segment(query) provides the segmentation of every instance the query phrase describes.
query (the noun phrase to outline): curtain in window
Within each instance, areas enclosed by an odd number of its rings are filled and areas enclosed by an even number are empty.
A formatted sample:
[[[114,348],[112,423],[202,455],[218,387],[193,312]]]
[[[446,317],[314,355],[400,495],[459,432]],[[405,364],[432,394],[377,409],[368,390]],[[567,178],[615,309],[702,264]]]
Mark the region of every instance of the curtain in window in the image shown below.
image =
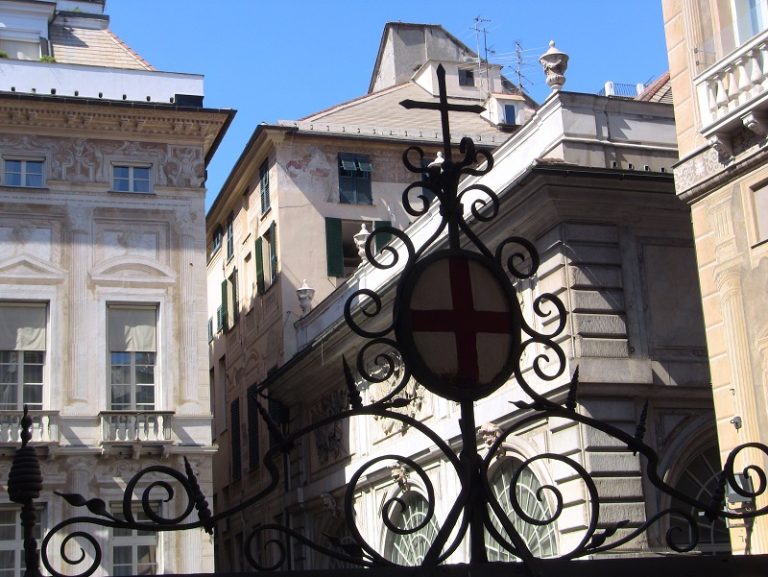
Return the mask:
[[[44,351],[46,339],[46,304],[34,304],[24,305],[9,304],[0,306],[0,350],[7,350]]]
[[[141,352],[157,351],[156,342],[156,308],[134,308],[110,307],[108,327],[110,351]]]

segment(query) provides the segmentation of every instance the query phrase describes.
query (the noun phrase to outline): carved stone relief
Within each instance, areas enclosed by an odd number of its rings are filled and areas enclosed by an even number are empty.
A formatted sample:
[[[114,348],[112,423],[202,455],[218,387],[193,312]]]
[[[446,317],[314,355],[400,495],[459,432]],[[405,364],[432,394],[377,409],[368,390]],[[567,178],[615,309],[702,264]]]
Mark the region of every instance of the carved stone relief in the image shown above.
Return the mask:
[[[52,245],[53,230],[48,226],[36,226],[25,221],[0,222],[0,245],[3,255],[2,260],[19,256],[31,256],[46,262],[53,262]]]
[[[186,147],[169,145],[166,157],[167,159],[163,167],[163,174],[167,185],[182,187],[200,187],[204,181],[205,171],[205,166],[201,148],[197,147]]]
[[[408,404],[401,408],[394,408],[390,410],[416,419],[421,413],[426,400],[425,391],[415,379],[411,378],[401,392],[397,394],[395,398],[408,400]],[[398,361],[392,375],[387,379],[378,383],[371,383],[368,387],[368,394],[371,402],[376,402],[390,393],[392,389],[400,383],[402,376],[402,361]],[[374,416],[385,437],[398,432],[403,434],[407,431],[408,427],[405,423],[392,419]],[[376,376],[377,370],[370,369],[372,376]]]
[[[78,139],[73,141],[68,140],[58,144],[55,158],[60,168],[60,173],[57,177],[63,180],[74,182],[95,182],[103,167],[103,154],[99,149],[86,139]]]
[[[315,430],[313,434],[315,443],[315,451],[320,467],[338,459],[345,453],[343,425],[342,421],[334,421]],[[310,410],[310,420],[315,423],[327,417],[338,414],[346,409],[348,404],[347,394],[345,390],[340,389],[321,398]]]

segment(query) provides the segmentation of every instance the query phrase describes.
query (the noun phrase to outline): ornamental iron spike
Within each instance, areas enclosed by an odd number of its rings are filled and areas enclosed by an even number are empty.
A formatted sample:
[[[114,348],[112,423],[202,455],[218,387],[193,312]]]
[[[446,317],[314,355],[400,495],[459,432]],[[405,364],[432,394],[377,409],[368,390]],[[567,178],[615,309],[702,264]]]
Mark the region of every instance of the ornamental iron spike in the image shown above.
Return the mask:
[[[361,409],[363,405],[362,398],[356,385],[355,380],[350,367],[344,355],[342,355],[342,360],[346,386],[347,388],[349,404],[354,409]]]
[[[212,515],[207,500],[202,492],[196,475],[187,457],[185,455],[184,460],[185,471],[190,484],[192,498],[200,520],[204,522],[204,529],[209,535],[214,535],[214,525],[212,521]]]
[[[568,410],[575,412],[577,405],[577,392],[579,377],[579,366],[577,365],[573,373],[572,378],[569,384],[568,394],[567,399],[565,405]]]
[[[283,451],[287,452],[292,448],[292,444],[288,441],[278,425],[269,413],[258,400],[256,397],[253,397],[257,410],[262,418],[265,422],[270,433],[277,442],[278,445],[282,446]]]
[[[646,398],[644,403],[634,436],[634,438],[638,443],[642,443],[646,432],[646,426],[648,410],[649,402]],[[633,450],[633,456],[637,455],[637,450]]]
[[[725,501],[726,483],[726,475],[724,471],[721,471],[717,476],[716,484],[712,494],[708,509],[704,512],[704,516],[711,522],[712,522],[719,517],[723,509]]]

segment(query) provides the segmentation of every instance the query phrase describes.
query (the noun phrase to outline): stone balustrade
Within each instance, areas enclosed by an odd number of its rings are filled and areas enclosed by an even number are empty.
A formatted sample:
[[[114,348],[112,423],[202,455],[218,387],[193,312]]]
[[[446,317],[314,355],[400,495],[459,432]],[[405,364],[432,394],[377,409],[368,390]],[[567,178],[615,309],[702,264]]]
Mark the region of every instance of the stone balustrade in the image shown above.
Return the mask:
[[[32,426],[31,430],[32,436],[31,443],[59,443],[59,436],[58,411],[30,411],[29,414],[32,419]],[[20,422],[23,415],[23,411],[0,411],[0,444],[14,444],[21,443],[20,433],[21,429]]]
[[[100,413],[102,432],[102,442],[107,443],[164,443],[172,441],[172,422],[173,412],[153,411],[105,411]]]
[[[746,127],[754,130],[754,116],[747,120],[743,117],[753,111],[755,105],[768,98],[768,29],[759,34],[714,66],[706,70],[694,80],[698,98],[701,123],[701,132],[708,136],[723,129],[727,129],[731,124],[752,122],[753,126]]]

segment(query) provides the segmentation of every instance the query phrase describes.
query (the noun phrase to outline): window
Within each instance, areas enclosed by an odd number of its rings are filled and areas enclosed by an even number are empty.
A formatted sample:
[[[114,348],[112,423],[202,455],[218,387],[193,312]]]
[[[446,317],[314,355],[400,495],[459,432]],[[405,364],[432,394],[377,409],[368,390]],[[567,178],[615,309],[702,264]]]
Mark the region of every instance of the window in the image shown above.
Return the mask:
[[[127,306],[109,306],[108,311],[108,331],[110,363],[110,410],[154,411],[156,406],[155,394],[156,334],[157,307]]]
[[[339,153],[339,186],[340,202],[346,204],[372,204],[371,177],[372,169],[372,165],[368,156],[348,153]]]
[[[325,218],[326,234],[326,244],[327,270],[328,276],[339,277],[344,277],[353,273],[362,261],[354,241],[354,236],[359,232],[364,221],[335,219],[336,218]],[[389,221],[374,221],[365,223],[369,230],[391,225]],[[376,249],[378,250],[390,239],[382,233],[376,239]]]
[[[207,324],[208,343],[209,342],[213,341],[214,335],[213,322],[213,318],[209,318]]]
[[[459,86],[475,86],[474,73],[473,69],[465,69],[459,68],[458,71]]]
[[[231,472],[233,480],[239,480],[241,476],[242,463],[241,462],[241,448],[240,425],[240,409],[239,398],[232,401],[230,408],[230,423],[231,445]]]
[[[25,403],[32,410],[43,410],[43,388],[46,345],[46,330],[47,308],[45,304],[29,303],[2,303],[0,307],[0,410],[22,410]]]
[[[112,576],[153,575],[159,573],[158,532],[114,528],[112,532],[111,544],[112,550]],[[136,503],[132,508],[134,520],[140,523],[152,523],[140,504]],[[112,514],[122,519],[122,503],[112,503]],[[153,511],[160,514],[161,510],[161,502],[150,502]]]
[[[247,397],[248,421],[248,440],[249,468],[252,470],[258,467],[260,462],[259,445],[259,428],[260,416],[257,408],[255,396],[257,393],[255,389],[250,389]]]
[[[265,160],[261,165],[259,170],[260,182],[261,213],[265,214],[270,208],[269,173],[269,167],[268,160]]]
[[[23,546],[24,540],[23,530],[20,519],[20,506],[10,505],[0,505],[0,577],[21,577],[25,572],[25,563]],[[33,536],[39,541],[45,531],[46,521],[46,507],[42,505],[37,508],[37,518]]]
[[[504,122],[509,125],[516,125],[516,107],[512,104],[503,104],[504,112]]]
[[[534,556],[541,558],[557,556],[556,535],[556,522],[539,525],[528,523],[516,514],[511,503],[512,490],[520,507],[529,517],[538,521],[545,521],[553,518],[553,513],[546,498],[546,492],[541,491],[542,485],[531,469],[527,467],[521,471],[513,487],[512,479],[523,463],[517,459],[509,458],[502,461],[492,478],[491,487],[494,496],[511,522],[514,528],[525,542],[528,548]],[[486,547],[489,561],[512,561],[517,559],[490,535],[486,532]],[[491,510],[491,523],[501,535],[507,536],[496,514]]]
[[[228,331],[229,326],[229,308],[228,304],[229,300],[229,292],[228,279],[223,279],[221,286],[221,305],[217,310],[217,322],[218,330]]]
[[[227,221],[227,260],[231,259],[234,255],[234,214],[230,214]]]
[[[113,191],[120,192],[150,193],[150,177],[151,167],[147,166],[115,165],[113,168]]]
[[[272,223],[264,235],[256,239],[255,244],[256,277],[257,293],[262,294],[276,281],[278,274],[278,260],[277,247],[276,222]]]
[[[211,255],[215,254],[221,247],[222,242],[223,238],[223,229],[220,225],[216,227],[213,233],[211,241]]]
[[[43,187],[44,183],[43,172],[43,160],[4,159],[4,184],[8,186],[33,187],[38,188]]]
[[[239,308],[238,285],[238,273],[237,269],[234,269],[229,278],[230,301],[232,304],[231,310],[232,316],[232,324],[234,325],[239,319]]]
[[[768,184],[752,190],[751,189],[752,199],[752,207],[754,215],[756,238],[757,243],[762,242],[768,239]]]
[[[674,488],[682,493],[705,503],[710,503],[717,488],[720,469],[720,460],[717,447],[713,445],[692,458],[681,475]],[[723,518],[718,518],[713,523],[688,504],[678,499],[672,499],[671,508],[688,512],[697,522],[699,539],[697,549],[706,552],[730,552],[730,544],[729,531]],[[671,528],[677,529],[682,536],[679,541],[691,538],[691,528],[688,522],[684,517],[673,512],[670,521]]]
[[[439,526],[433,513],[432,517],[421,529],[404,534],[400,534],[388,529],[384,555],[391,561],[400,565],[420,565],[439,530]],[[393,526],[400,530],[412,530],[425,523],[429,507],[426,499],[420,494],[414,491],[408,491],[392,504],[389,510],[390,520]]]

